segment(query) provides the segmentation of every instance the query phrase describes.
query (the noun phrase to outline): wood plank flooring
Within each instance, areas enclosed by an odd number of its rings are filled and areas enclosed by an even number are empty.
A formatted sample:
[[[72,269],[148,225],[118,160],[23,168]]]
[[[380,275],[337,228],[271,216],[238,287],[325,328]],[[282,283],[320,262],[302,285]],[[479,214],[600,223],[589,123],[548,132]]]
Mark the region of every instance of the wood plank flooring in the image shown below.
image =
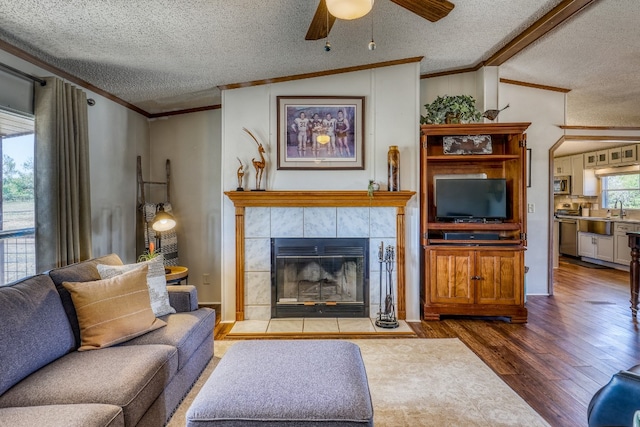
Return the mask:
[[[638,322],[632,320],[629,301],[629,274],[619,270],[587,268],[562,261],[555,275],[555,296],[529,296],[527,302],[529,315],[527,324],[517,325],[498,320],[455,318],[410,324],[420,338],[457,337],[471,349],[513,389],[554,427],[587,426],[587,407],[592,396],[616,372],[640,363],[640,336]],[[216,326],[215,339],[223,339],[232,325],[220,324]]]
[[[587,426],[587,407],[592,396],[616,372],[640,363],[640,344],[638,323],[632,319],[630,311],[628,273],[616,270],[587,268],[562,261],[555,275],[555,295],[551,297],[541,296],[529,296],[527,302],[529,316],[527,325],[514,325],[500,321],[452,319],[411,324],[419,336],[427,338],[457,337],[469,347],[511,387],[554,427]]]

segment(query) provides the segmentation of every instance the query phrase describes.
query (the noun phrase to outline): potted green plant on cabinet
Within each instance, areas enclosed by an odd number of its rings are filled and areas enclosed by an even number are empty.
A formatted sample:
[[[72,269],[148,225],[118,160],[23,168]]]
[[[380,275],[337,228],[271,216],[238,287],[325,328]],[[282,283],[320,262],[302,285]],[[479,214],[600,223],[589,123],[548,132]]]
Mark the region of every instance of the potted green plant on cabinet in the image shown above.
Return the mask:
[[[425,104],[427,114],[421,117],[420,124],[464,123],[475,122],[481,121],[482,113],[475,107],[475,99],[469,95],[459,95],[453,96],[446,95],[438,96],[431,104]]]

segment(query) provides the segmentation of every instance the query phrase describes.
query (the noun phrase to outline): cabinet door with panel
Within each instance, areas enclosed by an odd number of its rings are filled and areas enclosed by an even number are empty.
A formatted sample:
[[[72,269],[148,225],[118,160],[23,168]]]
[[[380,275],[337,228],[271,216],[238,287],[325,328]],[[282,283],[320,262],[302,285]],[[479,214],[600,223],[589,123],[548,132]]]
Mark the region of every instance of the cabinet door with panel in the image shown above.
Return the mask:
[[[429,276],[430,299],[432,303],[441,303],[472,304],[474,299],[472,276],[474,276],[474,251],[454,249],[434,248],[429,251],[430,278]]]
[[[638,160],[637,150],[637,146],[635,143],[634,145],[624,146],[620,148],[621,154],[621,164],[629,164],[636,163]]]
[[[612,262],[614,261],[614,236],[602,235],[590,233],[580,232],[578,234],[578,255],[600,260]]]
[[[523,263],[523,253],[510,251],[484,251],[476,253],[476,273],[475,277],[477,285],[477,296],[476,300],[478,304],[499,304],[514,305],[520,303],[523,297],[521,291],[523,288],[523,274],[521,270]]]
[[[594,234],[582,232],[578,232],[578,255],[593,258],[595,258],[596,254],[596,247],[593,235]]]
[[[616,147],[618,148],[613,148],[608,150],[608,156],[609,164],[614,165],[620,164],[622,162],[622,158],[621,147]]]
[[[587,155],[580,154],[571,156],[572,169],[571,195],[578,196],[597,196],[597,179],[594,170],[589,168],[584,168],[584,162]]]
[[[627,232],[634,232],[640,230],[640,226],[635,224],[616,222],[614,230],[614,262],[619,264],[630,265],[631,259],[630,251],[628,240]]]
[[[591,168],[595,167],[597,163],[598,157],[596,152],[590,152],[584,154],[584,167],[587,168]]]
[[[554,159],[554,176],[560,176],[571,175],[572,171],[571,157],[559,157]]]
[[[612,262],[614,261],[614,236],[598,235],[594,236],[596,248],[596,253],[595,258],[600,260]]]
[[[624,235],[617,235],[613,237],[615,241],[614,252],[614,262],[618,264],[630,265],[631,260],[630,249],[628,245],[628,236]]]
[[[604,166],[609,165],[609,151],[607,150],[600,150],[596,152],[597,157],[596,162],[596,166]]]
[[[571,195],[583,196],[584,192],[584,168],[583,164],[584,158],[582,154],[570,156],[571,164]]]

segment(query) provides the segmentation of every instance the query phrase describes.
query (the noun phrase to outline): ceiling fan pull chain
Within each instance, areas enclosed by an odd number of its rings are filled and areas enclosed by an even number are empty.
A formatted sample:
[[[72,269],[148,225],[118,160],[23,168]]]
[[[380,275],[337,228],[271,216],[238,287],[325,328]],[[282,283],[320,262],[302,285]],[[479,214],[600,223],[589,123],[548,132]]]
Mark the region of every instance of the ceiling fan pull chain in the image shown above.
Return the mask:
[[[326,14],[326,40],[324,48],[325,51],[328,52],[331,50],[331,45],[328,38],[329,34],[329,12],[327,7]]]
[[[370,13],[371,19],[371,40],[368,45],[368,49],[371,51],[375,50],[376,46],[374,39],[373,32],[374,24],[373,15],[373,11],[372,9]]]

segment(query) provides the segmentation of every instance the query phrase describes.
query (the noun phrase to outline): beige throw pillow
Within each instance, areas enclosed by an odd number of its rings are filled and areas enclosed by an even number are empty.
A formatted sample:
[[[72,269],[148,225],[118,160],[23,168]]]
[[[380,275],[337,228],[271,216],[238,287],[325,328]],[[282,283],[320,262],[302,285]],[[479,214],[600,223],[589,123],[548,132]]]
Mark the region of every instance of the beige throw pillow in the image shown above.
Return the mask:
[[[164,321],[156,318],[151,308],[146,278],[149,266],[144,265],[139,268],[112,278],[90,282],[63,282],[63,286],[69,291],[76,311],[80,329],[81,345],[79,351],[90,350],[108,347],[131,339],[166,325]]]
[[[135,264],[119,265],[118,266],[98,264],[97,269],[102,279],[107,279],[131,270],[138,268],[142,265],[147,265],[149,268],[147,276],[147,283],[152,309],[156,317],[159,317],[168,314],[176,313],[175,309],[170,305],[168,292],[166,286],[166,279],[163,258],[161,254],[159,256],[151,260]]]

